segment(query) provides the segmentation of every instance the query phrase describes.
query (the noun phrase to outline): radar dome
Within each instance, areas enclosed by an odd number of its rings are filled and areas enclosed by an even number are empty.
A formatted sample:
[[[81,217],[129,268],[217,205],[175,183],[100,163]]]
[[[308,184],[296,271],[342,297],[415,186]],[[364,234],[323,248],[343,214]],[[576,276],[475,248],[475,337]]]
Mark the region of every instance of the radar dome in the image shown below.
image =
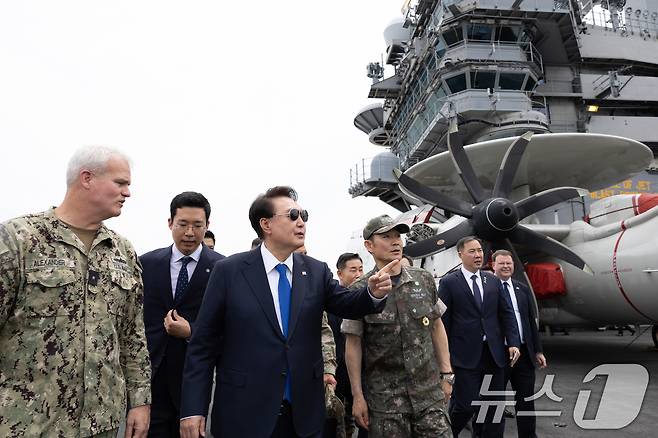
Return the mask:
[[[388,151],[379,154],[372,158],[370,173],[370,181],[374,180],[391,183],[398,183],[394,176],[393,170],[400,167],[400,162],[398,157],[394,154]]]
[[[386,27],[383,33],[387,48],[392,45],[396,45],[407,42],[410,38],[410,31],[408,28],[404,28],[404,17],[398,17],[400,18],[393,19]]]

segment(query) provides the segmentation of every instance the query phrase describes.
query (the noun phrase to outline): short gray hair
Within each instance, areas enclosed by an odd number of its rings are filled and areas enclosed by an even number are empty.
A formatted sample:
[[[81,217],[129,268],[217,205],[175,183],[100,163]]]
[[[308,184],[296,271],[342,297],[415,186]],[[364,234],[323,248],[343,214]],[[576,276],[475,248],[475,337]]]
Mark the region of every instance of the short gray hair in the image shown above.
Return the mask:
[[[117,158],[122,159],[130,163],[130,161],[124,153],[113,147],[101,145],[82,146],[77,150],[70,159],[67,167],[66,176],[67,187],[70,187],[76,180],[81,170],[97,171],[101,173],[105,171],[107,166],[108,161],[112,158]]]

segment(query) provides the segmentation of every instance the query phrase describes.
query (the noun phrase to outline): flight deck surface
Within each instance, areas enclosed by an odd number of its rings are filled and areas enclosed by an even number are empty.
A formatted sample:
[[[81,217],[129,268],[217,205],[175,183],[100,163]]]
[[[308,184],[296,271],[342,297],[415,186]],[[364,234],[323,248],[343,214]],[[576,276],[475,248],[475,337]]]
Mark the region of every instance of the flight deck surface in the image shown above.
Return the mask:
[[[535,401],[535,411],[562,411],[560,417],[537,417],[537,436],[542,437],[649,437],[658,436],[655,427],[658,422],[658,387],[655,380],[658,375],[658,349],[654,348],[650,326],[641,326],[640,337],[632,336],[627,332],[622,336],[617,336],[617,330],[596,331],[592,330],[570,330],[569,335],[559,333],[554,335],[542,334],[543,345],[549,366],[543,370],[537,370],[536,393],[540,389],[547,375],[554,375],[552,388],[556,395],[564,399],[560,402],[554,402],[545,395]],[[574,420],[574,410],[580,391],[591,390],[591,395],[585,411],[584,420],[595,420],[606,382],[618,376],[607,377],[602,374],[587,383],[583,383],[584,378],[593,368],[604,364],[637,364],[645,368],[649,375],[649,381],[638,415],[628,426],[614,430],[604,430],[597,428],[589,430],[579,427]],[[617,406],[621,416],[624,410],[631,409],[632,398],[627,391],[612,391],[609,400]],[[517,437],[515,419],[506,419],[505,436]]]

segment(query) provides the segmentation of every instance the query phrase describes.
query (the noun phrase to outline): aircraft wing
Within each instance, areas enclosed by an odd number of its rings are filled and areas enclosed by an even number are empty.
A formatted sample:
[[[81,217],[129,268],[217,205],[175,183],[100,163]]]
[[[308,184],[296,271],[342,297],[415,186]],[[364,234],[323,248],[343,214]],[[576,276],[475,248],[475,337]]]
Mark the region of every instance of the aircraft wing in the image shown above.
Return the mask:
[[[524,226],[534,231],[549,237],[558,241],[562,241],[570,232],[573,228],[569,225],[565,224],[524,224]]]

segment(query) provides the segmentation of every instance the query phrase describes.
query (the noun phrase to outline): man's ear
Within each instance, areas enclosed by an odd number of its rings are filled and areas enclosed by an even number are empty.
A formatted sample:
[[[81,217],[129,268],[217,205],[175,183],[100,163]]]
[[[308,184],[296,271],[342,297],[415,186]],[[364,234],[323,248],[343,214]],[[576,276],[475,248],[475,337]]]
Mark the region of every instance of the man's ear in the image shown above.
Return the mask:
[[[82,186],[87,189],[90,187],[90,184],[93,177],[93,173],[91,171],[84,169],[82,169],[79,173],[78,177]]]
[[[264,235],[271,234],[271,224],[269,219],[267,218],[262,218],[259,220],[259,224],[262,230]]]
[[[372,249],[373,243],[371,240],[364,240],[364,246],[369,253],[372,253]]]

